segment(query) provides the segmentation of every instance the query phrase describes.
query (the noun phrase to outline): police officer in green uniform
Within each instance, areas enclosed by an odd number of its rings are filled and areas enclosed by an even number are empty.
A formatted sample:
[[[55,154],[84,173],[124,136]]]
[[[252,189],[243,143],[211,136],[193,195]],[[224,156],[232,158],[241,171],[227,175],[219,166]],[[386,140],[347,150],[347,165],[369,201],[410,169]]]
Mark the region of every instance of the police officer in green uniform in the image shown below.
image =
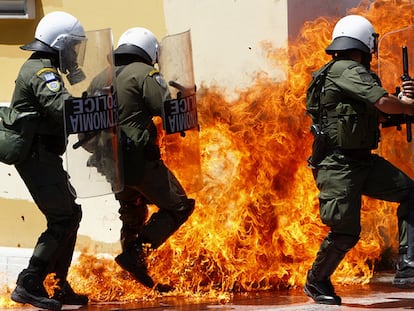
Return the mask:
[[[307,94],[307,110],[312,118],[316,145],[309,161],[311,165],[319,192],[320,216],[323,223],[330,227],[330,231],[321,244],[313,264],[307,275],[304,292],[317,303],[337,305],[341,305],[341,298],[336,294],[330,278],[333,273],[348,251],[358,242],[361,229],[360,220],[361,196],[365,195],[377,199],[399,203],[397,215],[399,227],[399,259],[393,284],[398,287],[414,287],[413,226],[414,200],[414,182],[406,174],[378,155],[370,152],[378,146],[380,134],[379,125],[383,114],[401,114],[414,115],[413,99],[403,96],[399,99],[390,94],[380,86],[380,81],[370,70],[371,55],[375,52],[378,37],[369,21],[362,16],[350,15],[338,21],[333,30],[333,41],[326,49],[326,53],[332,56],[333,60],[314,75],[314,80],[322,76],[317,73],[325,72],[323,83],[317,98],[313,99]]]
[[[123,33],[119,40],[115,54],[117,95],[119,107],[119,119],[122,131],[125,137],[123,150],[125,186],[124,190],[116,195],[116,199],[120,202],[120,219],[122,220],[121,241],[123,252],[114,259],[122,267],[134,275],[137,280],[145,286],[151,288],[157,285],[158,291],[166,291],[172,289],[167,285],[155,284],[153,280],[148,274],[146,260],[148,250],[155,249],[163,243],[188,219],[194,208],[194,200],[188,198],[183,188],[173,174],[165,165],[160,157],[160,150],[157,144],[157,130],[152,120],[153,116],[162,116],[162,104],[170,96],[165,81],[154,66],[157,62],[158,48],[158,41],[152,32],[144,28],[137,27],[130,29]],[[147,220],[147,203],[155,205],[160,209]]]
[[[36,28],[34,41],[21,47],[24,50],[33,51],[32,55],[22,66],[15,82],[15,88],[10,107],[20,112],[27,111],[37,111],[40,115],[39,124],[36,131],[29,155],[21,162],[15,165],[16,169],[26,185],[34,201],[47,220],[47,229],[39,237],[28,265],[18,276],[17,285],[11,296],[12,300],[19,303],[27,303],[40,308],[55,310],[60,310],[63,304],[71,304],[84,305],[88,303],[88,296],[75,294],[67,280],[68,270],[70,266],[76,241],[77,233],[82,214],[80,205],[75,202],[75,198],[69,190],[67,173],[63,169],[61,156],[65,150],[65,141],[63,119],[63,110],[64,100],[70,97],[62,82],[58,68],[63,72],[71,74],[72,84],[82,78],[82,73],[76,65],[76,57],[74,41],[67,38],[85,39],[84,29],[78,20],[70,14],[63,12],[52,12],[42,18]],[[58,287],[51,298],[45,289],[43,282],[48,273],[54,273]],[[72,51],[73,60],[66,62],[65,68],[59,65],[59,49],[64,49],[68,52]]]

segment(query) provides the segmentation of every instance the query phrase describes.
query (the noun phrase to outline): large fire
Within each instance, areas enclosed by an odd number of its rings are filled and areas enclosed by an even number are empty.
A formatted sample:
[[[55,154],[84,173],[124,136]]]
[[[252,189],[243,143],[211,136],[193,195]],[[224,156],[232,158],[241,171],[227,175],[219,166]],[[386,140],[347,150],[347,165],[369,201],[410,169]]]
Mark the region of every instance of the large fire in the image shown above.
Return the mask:
[[[305,93],[311,72],[329,60],[324,50],[330,41],[332,28],[339,17],[321,18],[304,23],[300,36],[289,44],[288,50],[271,48],[268,44],[263,44],[270,60],[278,66],[286,66],[287,81],[276,82],[262,74],[258,74],[252,86],[241,91],[237,100],[228,101],[220,88],[199,88],[198,101],[200,124],[200,143],[204,188],[191,196],[196,199],[196,209],[188,221],[161,247],[149,257],[149,271],[156,281],[174,285],[177,289],[169,295],[178,296],[220,298],[226,300],[232,292],[298,287],[303,285],[306,274],[328,229],[319,221],[317,192],[311,171],[307,166],[306,160],[310,153],[312,138],[309,132],[310,119],[305,114]],[[333,284],[364,284],[369,282],[379,263],[397,252],[397,236],[396,205],[372,200],[364,199],[362,213],[362,232],[360,241],[346,257],[333,276]],[[87,293],[92,301],[123,301],[135,299],[153,299],[157,294],[141,286],[115,264],[113,259],[84,252],[70,270],[70,279],[76,291]],[[369,1],[347,12],[365,16],[371,21],[380,35],[413,24],[414,4],[407,0],[378,0],[370,5]],[[405,163],[412,163],[410,154],[393,156],[392,148],[402,148],[405,152],[409,151],[404,133],[389,128],[383,136],[380,152],[413,176],[413,170]],[[399,85],[400,67],[394,84]],[[388,56],[399,60],[401,54]],[[282,65],[287,56],[290,64]],[[377,69],[377,59],[371,68]]]

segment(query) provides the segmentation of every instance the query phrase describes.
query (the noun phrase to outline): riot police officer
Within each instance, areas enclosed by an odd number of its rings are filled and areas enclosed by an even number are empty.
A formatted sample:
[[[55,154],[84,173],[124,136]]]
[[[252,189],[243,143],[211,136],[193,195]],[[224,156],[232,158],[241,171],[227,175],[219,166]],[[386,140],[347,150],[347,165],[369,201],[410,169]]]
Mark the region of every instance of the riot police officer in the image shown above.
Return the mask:
[[[68,13],[57,11],[45,15],[40,21],[36,28],[34,41],[22,46],[22,50],[33,51],[30,57],[22,66],[18,74],[10,107],[18,111],[37,111],[40,116],[29,155],[15,166],[28,189],[34,201],[47,220],[47,228],[39,237],[28,265],[18,276],[17,285],[10,297],[16,302],[32,304],[36,307],[60,311],[62,304],[71,304],[84,305],[88,303],[87,296],[75,293],[67,281],[67,276],[74,250],[78,229],[82,214],[80,205],[75,202],[75,197],[69,189],[67,173],[63,170],[61,155],[65,152],[66,141],[63,122],[63,103],[70,95],[65,88],[59,71],[67,73],[70,83],[78,83],[84,76],[77,63],[77,45],[85,39],[85,33],[80,21]],[[54,273],[58,286],[51,298],[44,287],[43,282],[48,273]],[[67,56],[63,61],[59,63],[59,52],[64,50]]]
[[[325,146],[316,146],[310,160],[317,186],[319,190],[320,216],[323,223],[330,227],[330,231],[322,242],[312,266],[307,275],[304,292],[317,303],[337,305],[341,305],[341,298],[336,294],[330,278],[333,273],[348,251],[358,242],[361,229],[360,221],[361,195],[387,201],[398,202],[399,248],[399,259],[393,285],[400,287],[414,287],[413,229],[412,216],[414,212],[414,181],[404,173],[379,155],[370,152],[378,146],[380,134],[379,126],[382,114],[401,114],[414,115],[413,100],[403,95],[400,100],[381,87],[379,78],[370,71],[371,58],[376,49],[378,36],[372,25],[366,18],[356,15],[349,15],[339,20],[334,28],[331,43],[326,49],[326,53],[332,56],[332,61],[318,72],[325,72],[323,90],[315,100],[307,97],[307,109],[312,119],[314,126],[318,128],[316,135],[324,135],[323,139],[318,138],[318,142]],[[315,79],[322,76],[316,74]]]
[[[188,198],[182,186],[173,174],[165,165],[160,157],[160,150],[157,144],[157,129],[152,120],[154,116],[162,116],[161,110],[163,102],[170,97],[165,80],[154,66],[157,62],[159,44],[154,34],[146,28],[136,27],[128,30],[121,35],[115,52],[116,80],[119,109],[119,120],[122,132],[125,136],[123,151],[125,186],[123,191],[115,195],[120,204],[119,214],[122,221],[121,238],[123,252],[114,259],[123,268],[133,274],[139,282],[151,289],[156,284],[158,290],[163,291],[171,290],[169,286],[157,285],[149,275],[147,269],[146,258],[149,250],[155,249],[165,242],[187,219],[194,209],[194,200]],[[147,203],[155,204],[159,209],[147,220]]]

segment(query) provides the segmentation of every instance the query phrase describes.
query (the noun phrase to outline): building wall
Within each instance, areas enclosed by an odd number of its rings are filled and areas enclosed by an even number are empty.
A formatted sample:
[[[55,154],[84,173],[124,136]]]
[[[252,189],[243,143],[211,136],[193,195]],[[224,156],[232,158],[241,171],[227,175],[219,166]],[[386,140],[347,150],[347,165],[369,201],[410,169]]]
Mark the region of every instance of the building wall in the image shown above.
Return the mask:
[[[112,28],[115,43],[123,31],[130,27],[143,26],[152,30],[160,39],[167,35],[191,29],[193,49],[193,56],[196,84],[200,86],[218,85],[227,91],[229,96],[237,96],[237,90],[248,86],[256,72],[263,72],[276,79],[284,79],[284,73],[274,67],[266,60],[262,42],[269,42],[275,47],[285,47],[290,28],[295,34],[309,14],[297,14],[296,10],[300,10],[300,0],[142,0],[121,0],[113,1],[91,0],[36,0],[36,20],[0,20],[0,63],[2,67],[0,78],[0,102],[8,104],[12,95],[16,75],[20,67],[28,56],[27,52],[21,51],[18,47],[32,40],[35,28],[40,18],[51,11],[62,10],[71,13],[80,19],[86,30]],[[0,163],[0,206],[3,215],[0,221],[0,246],[32,247],[37,239],[38,234],[44,230],[45,222],[13,167]],[[120,224],[117,211],[118,207],[111,194],[99,198],[79,200],[83,207],[83,219],[79,230],[78,249],[88,246],[94,247],[99,251],[114,251],[119,248],[118,239]],[[355,0],[341,1],[319,0],[307,3],[306,13],[313,12],[313,16],[322,15],[321,7],[325,7],[325,14],[344,14],[345,8],[355,4]],[[322,6],[323,2],[329,3],[329,6]],[[332,2],[342,4],[334,6]]]

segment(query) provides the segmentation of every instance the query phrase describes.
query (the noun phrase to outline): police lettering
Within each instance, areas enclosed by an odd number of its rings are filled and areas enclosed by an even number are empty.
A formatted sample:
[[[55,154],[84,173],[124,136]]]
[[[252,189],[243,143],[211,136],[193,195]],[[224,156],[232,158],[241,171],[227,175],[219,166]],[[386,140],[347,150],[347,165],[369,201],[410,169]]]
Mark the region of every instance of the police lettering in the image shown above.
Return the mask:
[[[100,95],[102,96],[79,98],[74,98],[69,100],[65,103],[65,107],[67,127],[67,133],[77,133],[101,130],[110,128],[116,126],[118,123],[118,114],[116,96],[112,95]]]
[[[195,96],[191,96],[177,99],[170,101],[171,109],[171,114],[177,114],[182,113],[189,112],[194,110],[195,102]]]
[[[197,112],[196,105],[196,99],[194,94],[189,96],[180,98],[169,101],[165,103],[165,107],[166,129],[167,133],[172,133],[181,132],[198,126]]]

